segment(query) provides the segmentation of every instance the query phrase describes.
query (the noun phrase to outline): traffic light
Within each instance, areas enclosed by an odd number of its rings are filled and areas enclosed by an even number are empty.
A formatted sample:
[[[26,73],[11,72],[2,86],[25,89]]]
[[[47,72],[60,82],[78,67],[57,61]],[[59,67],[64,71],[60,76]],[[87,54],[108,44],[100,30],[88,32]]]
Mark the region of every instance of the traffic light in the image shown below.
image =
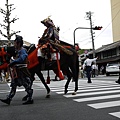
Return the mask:
[[[95,30],[101,30],[102,28],[102,26],[96,26],[92,29]]]

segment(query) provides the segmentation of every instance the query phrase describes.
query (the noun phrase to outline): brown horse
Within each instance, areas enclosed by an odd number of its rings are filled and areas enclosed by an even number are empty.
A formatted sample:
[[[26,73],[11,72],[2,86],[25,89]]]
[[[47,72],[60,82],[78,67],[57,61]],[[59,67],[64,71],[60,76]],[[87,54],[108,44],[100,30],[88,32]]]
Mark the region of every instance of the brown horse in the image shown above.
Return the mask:
[[[64,74],[66,75],[68,79],[67,80],[66,85],[65,83],[65,88],[64,93],[66,94],[68,92],[67,88],[68,90],[68,86],[70,82],[71,78],[73,78],[73,80],[75,83],[75,87],[74,91],[75,93],[78,89],[78,84],[79,68],[79,64],[78,55],[75,49],[71,47],[68,47],[70,48],[66,48],[74,54],[70,55],[65,53],[66,52],[61,51],[60,54],[60,67],[63,73]],[[39,61],[35,62],[34,59],[35,61],[35,57],[31,57],[34,58],[33,63],[38,63],[38,62],[40,63],[34,66],[36,67],[32,67],[30,70],[32,75],[35,72],[33,72],[35,68],[36,71],[40,71],[41,69],[41,64],[45,63],[43,64],[45,64],[44,70],[53,70],[57,75],[58,76],[59,76],[58,65],[57,61],[53,61],[55,60],[51,61],[46,60],[43,58],[39,57]],[[33,53],[33,50],[35,53],[36,48],[34,44],[31,48],[30,50],[28,46],[28,48],[26,47],[27,50],[29,50],[28,53],[29,55]],[[35,55],[36,57],[38,56],[36,55]]]

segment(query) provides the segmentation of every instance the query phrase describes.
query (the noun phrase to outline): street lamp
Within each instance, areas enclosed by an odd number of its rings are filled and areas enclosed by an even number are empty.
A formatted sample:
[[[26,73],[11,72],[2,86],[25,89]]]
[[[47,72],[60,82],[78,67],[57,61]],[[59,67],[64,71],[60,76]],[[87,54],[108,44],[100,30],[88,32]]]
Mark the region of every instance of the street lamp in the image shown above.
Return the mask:
[[[75,29],[73,34],[74,38],[74,48],[75,46],[75,33],[77,29],[93,29],[91,28],[82,27],[78,27],[76,28]]]
[[[97,30],[101,30],[102,28],[102,26],[96,26],[92,28],[80,27],[75,28],[74,33],[73,31],[74,41],[74,48],[75,46],[75,33],[77,29],[86,29]],[[94,45],[94,41],[92,39],[92,44]],[[93,39],[93,35],[92,33],[92,37]],[[94,51],[94,46],[93,48]],[[94,53],[93,52],[93,54],[94,54]]]

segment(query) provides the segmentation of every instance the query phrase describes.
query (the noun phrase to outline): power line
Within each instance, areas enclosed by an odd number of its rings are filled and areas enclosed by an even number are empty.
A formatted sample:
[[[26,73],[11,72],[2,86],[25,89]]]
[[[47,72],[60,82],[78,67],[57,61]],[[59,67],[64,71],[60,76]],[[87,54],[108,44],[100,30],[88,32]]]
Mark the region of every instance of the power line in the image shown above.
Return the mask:
[[[95,39],[101,35],[109,26],[114,20],[116,18],[120,11],[120,8],[119,10],[115,16],[112,20],[102,32],[96,37],[95,38]]]
[[[91,37],[84,39],[80,41],[77,42],[83,42],[87,40],[91,39]]]

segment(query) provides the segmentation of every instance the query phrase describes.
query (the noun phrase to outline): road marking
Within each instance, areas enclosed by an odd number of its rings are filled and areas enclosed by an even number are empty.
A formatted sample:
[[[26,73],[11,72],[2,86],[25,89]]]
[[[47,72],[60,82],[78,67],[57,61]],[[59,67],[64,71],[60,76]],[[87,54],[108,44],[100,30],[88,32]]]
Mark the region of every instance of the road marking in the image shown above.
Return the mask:
[[[76,97],[85,96],[94,95],[98,95],[102,94],[103,96],[103,94],[114,93],[120,93],[120,90],[112,90],[110,91],[95,92],[85,93],[76,94],[75,96],[71,95],[63,95],[68,98],[69,97]]]
[[[0,93],[9,93],[11,91],[7,90],[1,90]]]
[[[110,95],[106,96],[92,97],[85,98],[77,99],[73,99],[74,101],[79,102],[83,102],[92,101],[106,99],[115,98],[119,98],[120,96],[120,94],[115,94],[117,95]]]
[[[120,112],[112,112],[114,113],[109,113],[110,115],[120,118]]]
[[[86,83],[86,81],[84,80],[80,81],[79,82],[79,87],[78,85],[79,90],[78,90],[76,95],[73,95],[69,94],[69,93],[73,93],[74,85],[75,87],[74,83],[71,83],[68,88],[68,93],[68,94],[62,96],[69,98],[69,97],[74,99],[73,100],[73,101],[80,102],[90,102],[94,104],[88,104],[86,105],[95,109],[103,109],[107,108],[120,106],[120,101],[113,101],[113,99],[118,98],[120,98],[120,94],[117,93],[120,93],[120,89],[119,91],[120,85],[118,84],[117,84],[113,81],[107,81],[93,80],[93,83],[91,84]],[[56,92],[58,94],[64,94],[64,88],[63,83],[64,85],[66,81],[60,81],[62,82],[58,81],[60,82],[58,86],[56,83],[51,82],[51,84],[49,86],[51,90],[52,91]],[[107,114],[109,114],[116,117],[120,118],[120,112],[114,112],[110,113]],[[103,102],[95,103],[98,99],[98,101],[102,100],[106,100],[109,102]],[[110,95],[111,94],[113,95]],[[76,98],[77,97],[79,98]]]
[[[88,87],[89,89],[82,89],[82,88],[79,88],[79,90],[77,91],[77,93],[80,93],[80,92],[91,92],[91,91],[100,91],[100,90],[114,90],[114,89],[120,89],[120,87],[117,87],[113,85],[113,86],[100,86],[99,88],[98,87]],[[63,91],[61,92],[61,90],[59,90],[59,91],[57,90],[56,92],[57,94],[63,94]],[[73,91],[72,91],[68,89],[68,93],[72,93]],[[90,88],[93,88],[93,89],[90,89]],[[52,90],[52,91],[55,91],[55,90]],[[112,87],[111,89],[110,87]],[[113,88],[113,87],[115,87]],[[98,88],[98,89],[97,88]],[[58,92],[57,91],[58,91]],[[60,92],[59,92],[60,91]]]
[[[86,104],[89,106],[96,109],[106,108],[111,107],[120,106],[120,101],[113,101],[109,102],[105,102],[92,104]]]
[[[79,91],[93,88],[100,88],[113,87],[118,87],[118,84],[112,84],[114,85],[109,84],[111,85],[102,84],[99,84],[95,85],[85,85],[87,86],[80,85],[78,86],[79,90],[76,92],[81,92]],[[61,89],[57,86],[55,87],[57,88],[50,87],[52,91],[54,91],[58,93],[58,94],[62,94],[64,92],[60,92],[58,91],[62,91],[66,88],[62,86]],[[71,86],[70,87],[69,85],[68,90],[73,90],[74,89],[73,85]],[[73,93],[71,92],[69,91],[69,93]],[[86,84],[88,83],[83,83]]]

